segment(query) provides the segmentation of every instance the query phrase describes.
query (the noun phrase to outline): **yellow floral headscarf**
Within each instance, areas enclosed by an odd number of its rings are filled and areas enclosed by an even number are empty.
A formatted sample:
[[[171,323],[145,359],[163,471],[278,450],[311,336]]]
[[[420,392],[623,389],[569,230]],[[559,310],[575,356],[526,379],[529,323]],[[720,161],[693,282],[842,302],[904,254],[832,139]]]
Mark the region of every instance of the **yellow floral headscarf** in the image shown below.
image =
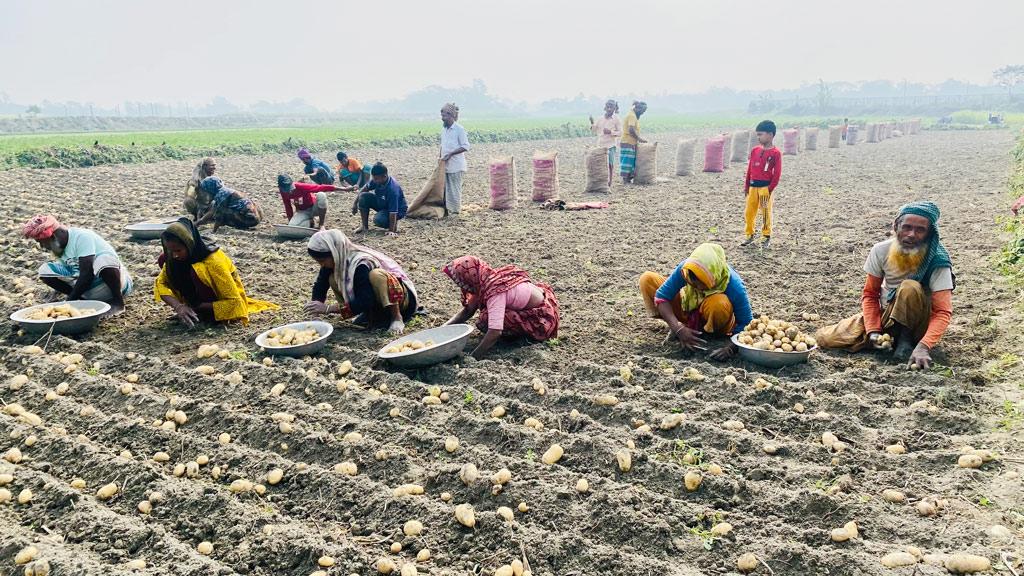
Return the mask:
[[[685,272],[690,272],[705,285],[710,287],[706,290],[700,290],[687,283],[682,293],[682,308],[687,312],[696,310],[702,301],[709,296],[724,292],[729,284],[730,273],[724,250],[720,245],[712,243],[704,243],[697,247],[683,264],[684,279],[685,281]]]

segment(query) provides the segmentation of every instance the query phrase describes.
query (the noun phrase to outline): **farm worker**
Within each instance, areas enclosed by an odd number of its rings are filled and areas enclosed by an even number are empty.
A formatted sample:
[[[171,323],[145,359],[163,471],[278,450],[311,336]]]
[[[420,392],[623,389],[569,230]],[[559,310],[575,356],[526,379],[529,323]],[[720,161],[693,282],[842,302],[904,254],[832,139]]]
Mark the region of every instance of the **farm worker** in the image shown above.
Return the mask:
[[[154,284],[154,298],[172,308],[178,320],[191,329],[199,320],[220,322],[234,320],[247,324],[250,315],[266,310],[277,310],[278,306],[270,302],[252,299],[247,296],[239,275],[231,259],[216,245],[206,238],[201,236],[195,224],[187,218],[181,218],[168,226],[161,236],[163,254],[160,260],[161,270]]]
[[[252,228],[259,224],[263,217],[262,210],[256,201],[235,190],[225,187],[219,177],[213,176],[204,179],[200,184],[200,189],[212,198],[212,207],[203,218],[196,222],[197,227],[212,220],[214,221],[213,232],[217,232],[220,226],[225,225],[241,229]]]
[[[337,159],[339,163],[338,174],[338,178],[339,184],[347,184],[354,187],[359,188],[365,185],[370,178],[370,168],[364,165],[357,159],[350,157],[343,151],[337,152]]]
[[[634,101],[631,109],[623,122],[621,139],[620,172],[624,184],[629,184],[634,180],[635,173],[637,144],[648,142],[640,136],[639,118],[646,112],[647,104],[641,101]]]
[[[376,211],[373,221],[374,225],[380,228],[386,228],[386,236],[398,236],[398,221],[406,216],[408,207],[402,188],[393,178],[388,175],[388,168],[383,164],[377,161],[371,169],[371,180],[360,191],[352,206],[352,214],[360,213],[361,226],[354,232],[358,234],[365,233],[368,229],[370,209]]]
[[[210,210],[212,203],[212,199],[204,192],[200,188],[201,181],[207,177],[213,176],[216,170],[216,162],[212,157],[206,157],[194,169],[192,175],[187,184],[184,205],[186,212],[191,215],[194,221],[198,221]]]
[[[318,221],[315,226],[321,230],[324,226],[328,205],[327,192],[341,190],[333,185],[323,185],[300,182],[294,182],[290,176],[281,173],[277,179],[279,192],[283,201],[286,215],[289,219],[289,225],[294,226],[314,227],[314,220]]]
[[[1011,207],[1011,211],[1014,216],[1018,216],[1021,208],[1024,208],[1024,194],[1015,201]]]
[[[39,243],[40,247],[53,253],[59,260],[42,264],[37,271],[41,281],[70,300],[97,300],[106,302],[111,305],[110,314],[116,314],[124,310],[124,297],[130,293],[133,285],[132,278],[109,243],[92,230],[66,227],[53,216],[47,214],[35,216],[23,225],[22,231],[24,236]]]
[[[956,285],[950,257],[940,241],[938,225],[940,209],[931,201],[918,201],[902,206],[893,224],[894,237],[874,245],[867,258],[864,268],[867,274],[861,297],[861,313],[819,330],[816,335],[817,342],[823,347],[845,349],[855,352],[867,347],[880,349],[879,337],[884,333],[891,335],[896,343],[895,353],[899,359],[909,359],[909,366],[927,369],[931,363],[930,350],[937,344],[948,327],[952,313],[952,292]]]
[[[619,107],[615,100],[610,99],[605,103],[604,115],[597,120],[590,116],[591,130],[597,137],[597,146],[607,148],[609,174],[608,183],[611,187],[614,171],[615,157],[617,153],[618,140],[622,133],[621,124],[617,114]]]
[[[744,218],[746,239],[740,245],[747,246],[753,243],[755,238],[754,229],[757,215],[760,210],[762,217],[763,249],[769,248],[772,231],[772,211],[774,199],[773,193],[779,182],[782,169],[782,155],[772,142],[776,133],[776,125],[771,120],[764,120],[757,125],[756,132],[759,145],[753,148],[750,153],[744,187],[746,199]]]
[[[387,326],[392,334],[404,333],[405,322],[411,320],[417,309],[417,297],[415,285],[398,263],[383,253],[351,242],[340,230],[330,229],[316,232],[308,242],[308,253],[321,267],[312,290],[312,299],[305,307],[306,312],[314,314],[340,314],[343,319],[353,318],[355,324],[372,328]],[[328,288],[332,290],[337,300],[336,304],[326,304]]]
[[[445,164],[445,189],[444,194],[446,214],[458,214],[461,209],[461,195],[464,175],[467,169],[467,163],[465,154],[469,149],[468,135],[465,129],[458,123],[459,108],[453,103],[446,103],[441,110],[441,116],[443,127],[441,134],[440,158]]]
[[[646,308],[652,317],[664,319],[671,333],[685,350],[702,349],[706,343],[701,337],[702,333],[727,337],[737,327],[742,330],[753,318],[748,294],[741,277],[727,262],[724,250],[719,244],[705,243],[697,247],[686,260],[682,261],[667,278],[656,272],[644,272],[639,279],[639,289]],[[715,360],[727,360],[737,351],[732,342],[710,353]]]
[[[841,128],[841,137],[844,142],[847,138],[848,130],[849,126],[849,122],[848,118],[844,118]]]
[[[333,184],[335,181],[335,175],[331,168],[324,162],[318,158],[314,157],[307,149],[301,148],[297,153],[298,158],[304,163],[304,173],[308,175],[313,182],[319,184]]]
[[[447,325],[466,323],[477,311],[481,312],[476,327],[486,333],[473,352],[473,356],[478,359],[482,358],[501,336],[524,336],[539,342],[557,337],[560,320],[559,304],[550,285],[532,281],[526,271],[513,265],[508,265],[495,269],[476,256],[463,256],[446,265],[443,270],[460,288],[463,308],[448,321]]]

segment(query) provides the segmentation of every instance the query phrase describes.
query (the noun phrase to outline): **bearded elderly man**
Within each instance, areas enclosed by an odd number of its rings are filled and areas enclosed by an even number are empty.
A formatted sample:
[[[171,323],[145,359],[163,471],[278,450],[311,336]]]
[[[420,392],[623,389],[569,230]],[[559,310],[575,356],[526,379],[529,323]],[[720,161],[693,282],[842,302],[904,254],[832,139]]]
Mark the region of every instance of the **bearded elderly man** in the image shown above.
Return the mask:
[[[817,332],[816,337],[819,344],[827,348],[848,349],[854,352],[867,348],[882,349],[886,347],[880,339],[882,334],[889,334],[896,343],[896,357],[909,360],[910,368],[927,369],[932,362],[930,351],[939,341],[949,324],[952,312],[952,292],[955,287],[955,278],[948,253],[940,242],[938,224],[940,210],[934,203],[926,200],[903,205],[893,225],[895,237],[879,243],[872,248],[865,263],[866,279],[862,294],[862,312]]]
[[[25,237],[36,241],[44,250],[48,250],[57,257],[57,261],[42,264],[38,272],[42,282],[70,300],[97,300],[109,303],[111,308],[108,314],[116,314],[124,310],[124,297],[132,291],[132,280],[112,246],[92,230],[66,227],[50,214],[36,216],[24,224],[22,232]]]

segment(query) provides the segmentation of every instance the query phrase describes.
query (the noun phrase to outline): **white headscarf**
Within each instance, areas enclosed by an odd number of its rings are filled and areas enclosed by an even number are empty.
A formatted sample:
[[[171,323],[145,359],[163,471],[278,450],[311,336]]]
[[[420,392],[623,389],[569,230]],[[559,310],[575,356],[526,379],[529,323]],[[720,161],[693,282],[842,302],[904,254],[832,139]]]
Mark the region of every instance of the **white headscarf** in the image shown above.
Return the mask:
[[[348,305],[354,298],[354,275],[359,265],[366,265],[372,270],[378,268],[397,276],[415,297],[415,286],[398,263],[391,258],[373,249],[353,243],[344,233],[336,229],[320,230],[312,236],[307,245],[308,249],[318,252],[330,252],[335,264],[330,280],[330,285],[339,301]]]

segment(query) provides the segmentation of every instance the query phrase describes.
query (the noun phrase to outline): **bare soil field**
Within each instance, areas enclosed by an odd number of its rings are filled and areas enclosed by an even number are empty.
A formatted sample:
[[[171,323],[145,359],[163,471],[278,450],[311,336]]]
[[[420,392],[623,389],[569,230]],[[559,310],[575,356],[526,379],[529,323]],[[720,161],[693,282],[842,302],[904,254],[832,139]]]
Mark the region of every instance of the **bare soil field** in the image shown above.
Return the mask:
[[[741,554],[757,555],[756,574],[801,575],[946,574],[938,555],[968,551],[1002,568],[1001,553],[1020,554],[1024,509],[1020,473],[1024,467],[1019,422],[1002,408],[1021,393],[1006,358],[1023,355],[1012,293],[989,260],[1000,244],[995,217],[1004,210],[1010,131],[932,133],[786,156],[776,201],[774,246],[769,252],[741,249],[743,164],[718,174],[672,177],[676,134],[660,134],[659,182],[651,186],[615,187],[606,198],[583,195],[585,139],[481,145],[472,150],[464,202],[486,207],[488,157],[512,154],[518,159],[519,208],[513,211],[470,210],[450,221],[402,221],[399,239],[372,232],[364,242],[394,256],[409,269],[428,312],[411,330],[442,324],[458,308],[458,290],[439,270],[448,260],[471,252],[496,265],[514,262],[555,287],[564,313],[559,339],[545,344],[503,342],[486,361],[469,358],[413,372],[395,371],[375,361],[388,336],[338,323],[329,346],[317,358],[264,360],[252,338],[272,326],[299,320],[317,270],[302,242],[277,240],[268,222],[253,231],[222,230],[215,239],[234,260],[251,295],[280,303],[281,311],[254,316],[251,324],[183,329],[151,295],[160,243],[130,241],[121,228],[137,221],[176,216],[193,162],[0,172],[0,309],[5,315],[49,293],[31,277],[46,255],[19,235],[21,223],[37,212],[52,212],[69,225],[94,228],[112,242],[136,278],[127,311],[80,338],[54,337],[41,355],[23,349],[35,340],[0,327],[0,399],[39,416],[37,421],[0,411],[0,452],[21,451],[0,466],[14,500],[27,488],[32,501],[0,503],[0,574],[21,574],[14,555],[31,543],[56,574],[250,574],[254,575],[377,574],[379,562],[416,566],[418,575],[489,575],[518,559],[543,576],[652,576],[736,573]],[[719,241],[750,291],[755,313],[795,321],[807,332],[857,311],[867,251],[886,236],[898,206],[921,197],[935,200],[944,211],[940,225],[958,275],[954,319],[935,357],[941,366],[921,374],[877,355],[818,352],[804,365],[772,372],[740,361],[719,364],[663,344],[664,325],[646,317],[635,282],[646,269],[667,273],[701,241]],[[272,222],[285,220],[274,177],[301,167],[292,155],[219,158],[219,177],[258,199]],[[559,150],[562,198],[609,201],[610,209],[579,212],[543,212],[530,203],[530,155],[536,147]],[[436,148],[351,151],[364,161],[386,162],[411,199],[433,167]],[[356,226],[349,194],[333,193],[328,223],[347,232]],[[881,557],[916,546],[927,561],[894,570],[882,566]],[[997,457],[976,470],[956,466],[966,447],[991,450]],[[458,523],[453,510],[462,503],[474,506],[475,528]],[[833,543],[830,532],[853,520],[859,537]],[[228,357],[197,358],[201,344],[219,344]],[[559,462],[545,465],[540,457],[556,442],[565,450]],[[847,445],[840,453],[821,444],[827,431]],[[403,535],[403,525],[414,518],[425,527],[419,535]],[[445,399],[439,406],[423,404],[433,386]],[[459,479],[470,462],[480,471],[475,482]],[[696,490],[683,485],[688,471],[702,475]],[[396,495],[406,483],[422,487],[422,495]],[[491,477],[504,467],[512,479],[495,486]],[[115,482],[117,493],[104,500],[96,491]],[[157,427],[178,410],[184,423]],[[673,428],[660,426],[673,413],[685,415]],[[820,323],[802,321],[803,312],[820,314]],[[445,450],[447,437],[458,437],[457,450]],[[727,420],[740,421],[743,429],[723,429]]]

